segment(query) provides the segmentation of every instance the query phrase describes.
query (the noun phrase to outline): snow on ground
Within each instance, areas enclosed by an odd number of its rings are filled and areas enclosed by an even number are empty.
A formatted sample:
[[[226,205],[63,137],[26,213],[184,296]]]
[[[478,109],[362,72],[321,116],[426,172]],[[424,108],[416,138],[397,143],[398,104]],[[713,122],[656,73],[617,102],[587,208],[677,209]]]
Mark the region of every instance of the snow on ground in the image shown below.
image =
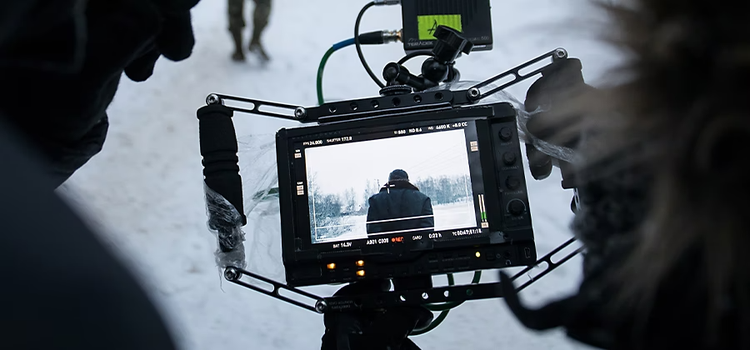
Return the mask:
[[[472,227],[476,226],[476,216],[474,208],[474,202],[458,202],[454,203],[437,205],[433,206],[434,219],[435,225],[435,230],[445,230]]]
[[[315,76],[319,59],[331,44],[351,37],[353,22],[364,1],[340,0],[274,0],[271,23],[264,39],[273,61],[265,68],[254,62],[235,64],[228,59],[231,51],[226,19],[226,3],[219,0],[203,0],[193,11],[197,43],[191,59],[178,63],[159,60],[154,76],[142,84],[124,80],[109,112],[112,125],[104,150],[68,181],[61,190],[81,210],[109,244],[141,275],[144,284],[164,310],[183,349],[318,349],[323,327],[321,316],[223,281],[214,263],[215,240],[206,228],[196,114],[208,93],[217,92],[309,106],[315,105]],[[558,47],[565,47],[572,56],[582,58],[586,80],[595,83],[614,62],[614,52],[589,38],[587,23],[598,16],[584,0],[493,0],[494,51],[473,53],[457,61],[464,80],[481,80]],[[575,349],[585,348],[556,331],[540,333],[525,330],[508,312],[501,300],[470,301],[452,312],[440,328],[414,339],[424,349],[474,348]],[[550,178],[540,182],[529,180],[531,208],[540,256],[568,238],[570,192],[561,190],[558,172]],[[269,201],[257,206],[247,226],[249,267],[274,278],[283,278],[276,232],[278,206]],[[324,90],[327,99],[342,99],[377,95],[377,90],[360,65],[352,47],[333,54],[325,71]],[[580,277],[580,259],[575,259],[522,292],[522,297],[534,306],[573,291]],[[373,8],[364,17],[362,31],[400,28],[400,8]],[[239,133],[272,135],[278,128],[295,124],[264,117],[235,117]],[[365,55],[376,72],[404,54],[399,44],[364,48]],[[530,81],[508,89],[521,100]],[[334,292],[335,286],[309,288],[320,295]],[[252,179],[255,184],[268,180],[267,171]],[[470,274],[458,275],[459,282],[469,282]],[[488,272],[485,281],[496,280],[495,272]],[[242,164],[252,164],[257,159],[250,156]],[[418,63],[412,63],[409,68],[418,72]]]
[[[457,202],[455,203],[435,205],[433,208],[434,222],[435,223],[434,230],[439,231],[453,229],[477,227],[475,214],[472,202]],[[367,238],[368,237],[366,229],[367,215],[349,215],[341,217],[341,226],[350,226],[349,231],[345,232],[340,235],[332,237],[323,237],[315,242],[330,242],[351,240]]]

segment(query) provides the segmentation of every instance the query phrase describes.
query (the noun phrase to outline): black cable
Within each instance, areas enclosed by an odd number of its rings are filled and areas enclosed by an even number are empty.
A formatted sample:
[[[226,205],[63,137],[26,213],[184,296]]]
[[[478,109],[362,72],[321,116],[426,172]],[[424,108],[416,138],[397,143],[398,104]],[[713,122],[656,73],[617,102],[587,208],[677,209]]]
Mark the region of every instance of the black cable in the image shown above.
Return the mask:
[[[433,56],[432,52],[428,51],[415,51],[409,53],[399,60],[397,63],[401,65],[405,63],[409,60],[415,57],[422,56]]]
[[[362,8],[358,15],[355,23],[354,34],[355,45],[358,56],[363,66],[369,75],[377,85],[381,88],[385,87],[385,84],[381,82],[378,78],[373,72],[367,63],[363,55],[361,48],[361,44],[359,36],[359,29],[361,20],[366,10],[375,5],[375,1],[371,1]]]

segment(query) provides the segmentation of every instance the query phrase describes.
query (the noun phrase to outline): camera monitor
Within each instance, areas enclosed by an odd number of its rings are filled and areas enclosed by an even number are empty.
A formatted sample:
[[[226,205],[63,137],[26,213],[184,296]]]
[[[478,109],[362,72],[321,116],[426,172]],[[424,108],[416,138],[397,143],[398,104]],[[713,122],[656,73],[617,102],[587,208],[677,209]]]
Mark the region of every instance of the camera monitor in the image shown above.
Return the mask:
[[[302,128],[282,129],[277,135],[283,251],[288,284],[297,286],[349,282],[357,280],[425,275],[533,264],[536,256],[516,125],[515,110],[507,102],[491,105],[426,111]]]
[[[481,223],[487,225],[482,215],[481,204],[473,199],[474,188],[471,181],[469,154],[466,150],[467,130],[462,127],[451,128],[446,131],[436,132],[434,126],[428,126],[426,131],[419,127],[401,130],[409,134],[400,137],[368,138],[357,142],[328,144],[324,146],[305,148],[302,156],[305,160],[308,208],[312,243],[338,242],[361,239],[380,240],[392,234],[410,234],[419,235],[458,229],[474,229]],[[475,155],[471,154],[473,163],[480,161]],[[340,163],[346,164],[345,170],[340,167]]]

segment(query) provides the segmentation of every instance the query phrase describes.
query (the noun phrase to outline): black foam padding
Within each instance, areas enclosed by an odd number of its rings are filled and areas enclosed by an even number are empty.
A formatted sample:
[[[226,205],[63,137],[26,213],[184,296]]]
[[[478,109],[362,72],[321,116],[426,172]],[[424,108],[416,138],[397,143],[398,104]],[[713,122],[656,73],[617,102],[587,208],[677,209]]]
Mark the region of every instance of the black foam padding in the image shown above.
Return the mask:
[[[226,198],[238,211],[242,217],[243,225],[247,223],[244,213],[242,186],[242,180],[239,172],[237,139],[232,119],[233,111],[222,105],[210,105],[199,108],[197,115],[199,122],[200,152],[203,157],[204,175],[206,185],[214,191]]]

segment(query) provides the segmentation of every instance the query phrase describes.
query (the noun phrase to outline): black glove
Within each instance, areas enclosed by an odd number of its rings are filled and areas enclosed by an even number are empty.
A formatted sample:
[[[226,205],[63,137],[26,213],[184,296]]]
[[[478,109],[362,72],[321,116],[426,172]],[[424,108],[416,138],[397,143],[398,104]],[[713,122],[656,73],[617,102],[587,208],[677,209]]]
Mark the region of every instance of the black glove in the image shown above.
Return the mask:
[[[406,337],[415,330],[427,327],[432,320],[433,314],[426,308],[419,306],[404,306],[375,310],[364,310],[349,312],[329,312],[325,314],[324,319],[326,330],[322,340],[321,350],[419,350],[419,347]],[[334,295],[357,295],[387,291],[390,285],[390,281],[384,280],[357,282],[346,286],[337,291]]]
[[[0,112],[35,144],[49,163],[49,172],[61,183],[93,156],[100,151],[107,132],[108,122],[106,111],[116,92],[123,72],[133,81],[143,81],[151,76],[156,62],[161,55],[172,60],[181,60],[190,56],[194,43],[189,11],[198,0],[25,0],[4,3],[0,7],[3,33],[0,33],[0,76],[5,87],[0,97]],[[37,103],[41,97],[46,103]]]
[[[582,74],[582,66],[580,60],[570,58],[556,62],[541,72],[542,77],[533,83],[528,91],[524,105],[527,112],[534,112],[540,109],[544,111],[533,114],[526,123],[526,128],[532,138],[543,141],[550,144],[573,148],[578,141],[578,136],[560,138],[559,131],[570,124],[569,113],[575,113],[575,105],[577,100],[594,89],[585,84]],[[537,148],[535,143],[527,143],[526,148],[530,166],[530,171],[535,179],[542,180],[550,175],[553,161],[552,157]]]
[[[198,0],[146,0],[156,12],[161,24],[155,36],[142,51],[141,55],[132,61],[125,69],[125,73],[133,81],[143,81],[151,76],[156,62],[161,55],[174,61],[184,60],[190,56],[195,43],[191,21],[190,9],[197,4]]]

